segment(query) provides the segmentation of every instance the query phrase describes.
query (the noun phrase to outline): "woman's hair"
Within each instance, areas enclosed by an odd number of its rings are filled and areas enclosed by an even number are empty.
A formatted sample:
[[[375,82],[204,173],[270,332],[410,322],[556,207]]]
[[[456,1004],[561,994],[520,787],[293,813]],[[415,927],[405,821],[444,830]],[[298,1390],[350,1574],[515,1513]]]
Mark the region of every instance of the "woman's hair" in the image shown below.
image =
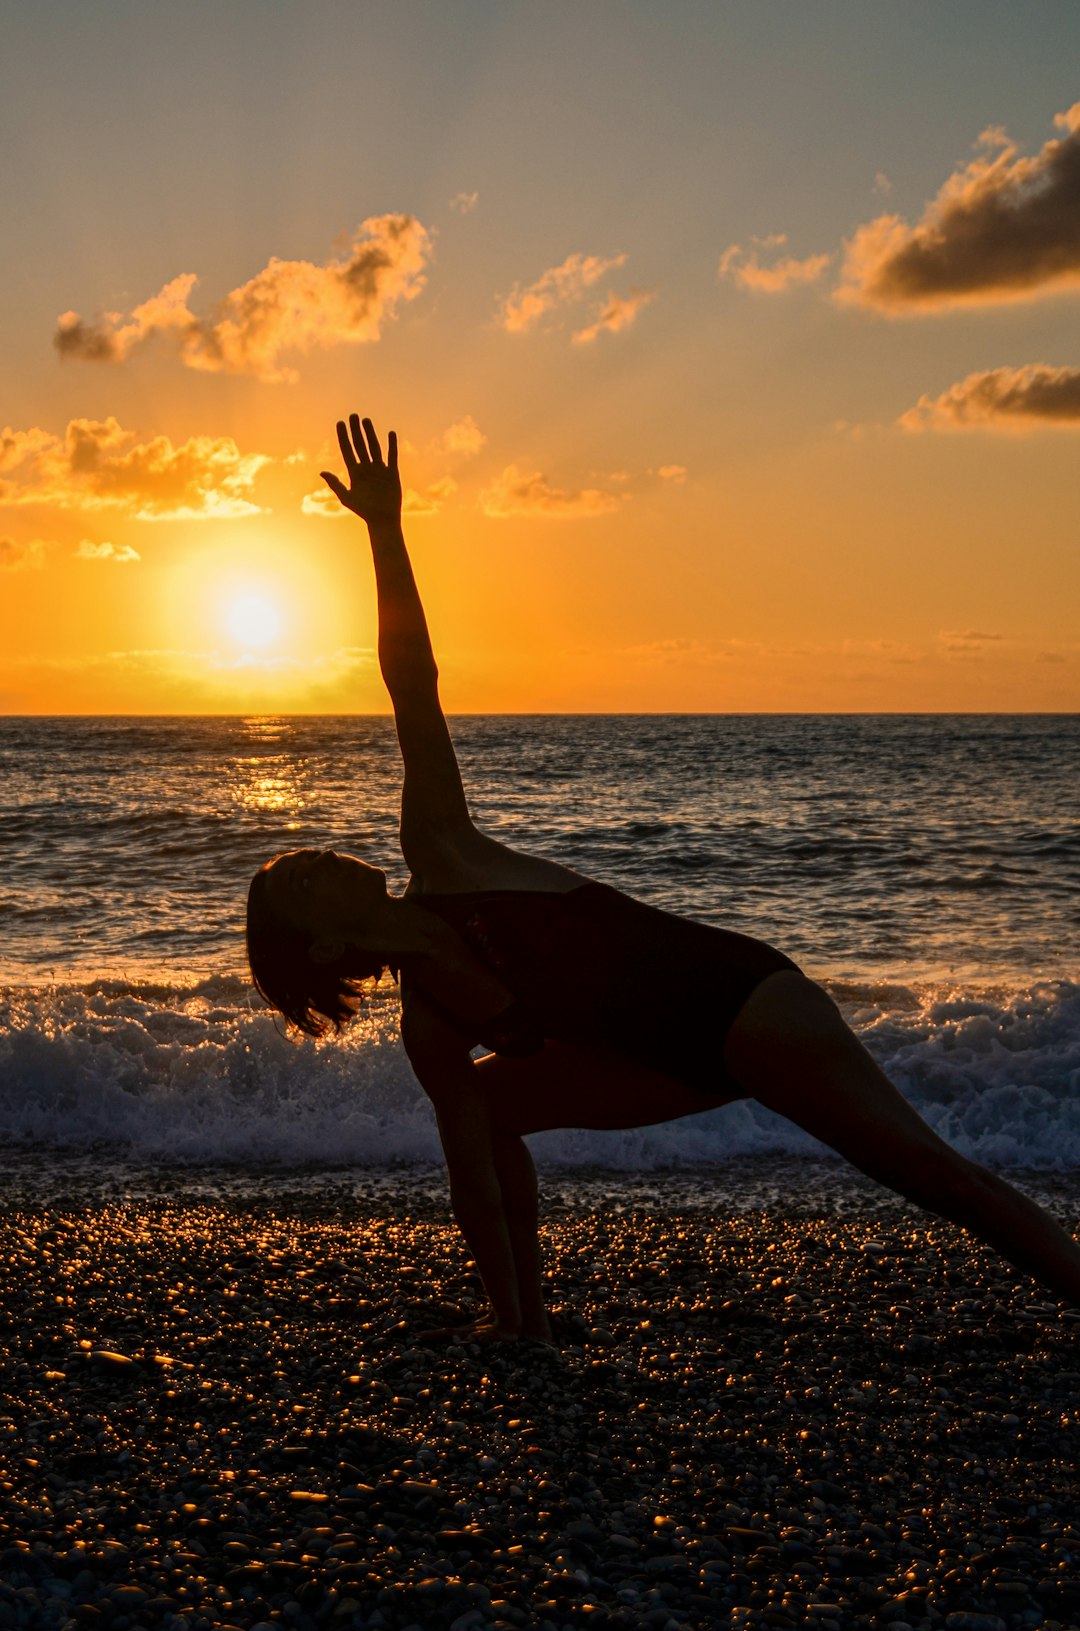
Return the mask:
[[[248,893],[246,932],[248,958],[253,982],[260,995],[296,1029],[311,1037],[320,1038],[332,1029],[338,1033],[355,1014],[363,998],[363,982],[379,978],[388,961],[376,952],[346,947],[340,958],[328,962],[316,961],[311,956],[312,936],[294,927],[273,907],[268,886],[269,873],[264,866],[253,878]]]

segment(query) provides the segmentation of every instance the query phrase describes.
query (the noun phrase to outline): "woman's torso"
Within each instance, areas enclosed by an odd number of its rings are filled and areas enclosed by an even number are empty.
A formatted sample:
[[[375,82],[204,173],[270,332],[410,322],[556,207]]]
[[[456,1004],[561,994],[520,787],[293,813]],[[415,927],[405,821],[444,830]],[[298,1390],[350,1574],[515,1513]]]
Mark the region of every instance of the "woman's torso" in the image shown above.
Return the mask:
[[[730,1024],[754,987],[769,974],[796,965],[764,943],[668,913],[558,867],[557,875],[542,874],[564,887],[537,888],[519,884],[411,893],[411,898],[452,927],[470,953],[498,978],[513,999],[506,1011],[473,1040],[510,1054],[533,1051],[545,1039],[611,1047],[704,1091],[718,1092],[722,1073],[719,1060]],[[510,867],[505,875],[519,878],[537,875]]]

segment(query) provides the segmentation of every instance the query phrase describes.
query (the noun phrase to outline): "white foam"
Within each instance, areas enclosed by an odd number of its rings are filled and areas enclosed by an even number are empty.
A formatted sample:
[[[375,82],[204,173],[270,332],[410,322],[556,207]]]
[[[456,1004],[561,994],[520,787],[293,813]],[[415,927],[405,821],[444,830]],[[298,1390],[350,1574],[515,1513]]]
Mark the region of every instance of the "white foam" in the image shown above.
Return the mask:
[[[400,1048],[394,996],[379,994],[343,1040],[322,1045],[289,1042],[240,980],[223,978],[188,987],[110,982],[13,991],[0,1006],[0,1139],[26,1147],[79,1151],[98,1148],[117,1157],[186,1164],[376,1165],[437,1160],[439,1149],[433,1113]],[[1080,985],[1061,980],[1014,991],[838,985],[835,994],[870,1049],[922,1114],[963,1153],[1004,1165],[1080,1169]],[[746,1101],[682,1120],[624,1132],[556,1131],[530,1141],[542,1163],[634,1170],[718,1162],[740,1154],[816,1152],[821,1147],[789,1123]]]

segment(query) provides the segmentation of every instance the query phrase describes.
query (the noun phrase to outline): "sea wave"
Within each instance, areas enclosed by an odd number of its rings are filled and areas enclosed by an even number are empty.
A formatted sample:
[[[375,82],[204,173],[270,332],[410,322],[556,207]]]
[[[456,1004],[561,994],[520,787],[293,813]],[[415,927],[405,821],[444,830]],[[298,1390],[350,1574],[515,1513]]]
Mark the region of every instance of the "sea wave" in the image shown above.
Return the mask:
[[[432,1109],[411,1072],[398,1039],[396,995],[381,988],[344,1039],[324,1045],[289,1040],[239,976],[185,984],[112,980],[15,988],[0,1001],[0,1140],[25,1148],[83,1152],[176,1165],[369,1166],[437,1160],[440,1150]],[[998,1165],[1080,1170],[1080,985],[1063,979],[1007,989],[860,981],[832,982],[832,993],[867,1046],[924,1117],[963,1153]],[[821,1147],[790,1123],[745,1100],[664,1125],[618,1132],[568,1129],[538,1135],[530,1141],[542,1164],[642,1170],[674,1165],[705,1165],[752,1153],[816,1153]]]

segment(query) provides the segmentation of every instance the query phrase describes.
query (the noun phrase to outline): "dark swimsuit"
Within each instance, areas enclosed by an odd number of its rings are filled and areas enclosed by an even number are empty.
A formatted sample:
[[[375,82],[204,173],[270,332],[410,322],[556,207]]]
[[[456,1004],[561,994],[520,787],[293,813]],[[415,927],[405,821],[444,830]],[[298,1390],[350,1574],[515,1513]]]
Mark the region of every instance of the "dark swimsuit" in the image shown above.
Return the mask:
[[[515,1002],[471,1040],[515,1057],[538,1051],[545,1039],[592,1045],[604,1044],[709,1096],[724,1091],[722,1054],[730,1026],[756,986],[773,972],[798,969],[792,960],[760,941],[665,912],[593,881],[563,893],[505,890],[413,895],[415,903],[440,915],[513,994]]]

